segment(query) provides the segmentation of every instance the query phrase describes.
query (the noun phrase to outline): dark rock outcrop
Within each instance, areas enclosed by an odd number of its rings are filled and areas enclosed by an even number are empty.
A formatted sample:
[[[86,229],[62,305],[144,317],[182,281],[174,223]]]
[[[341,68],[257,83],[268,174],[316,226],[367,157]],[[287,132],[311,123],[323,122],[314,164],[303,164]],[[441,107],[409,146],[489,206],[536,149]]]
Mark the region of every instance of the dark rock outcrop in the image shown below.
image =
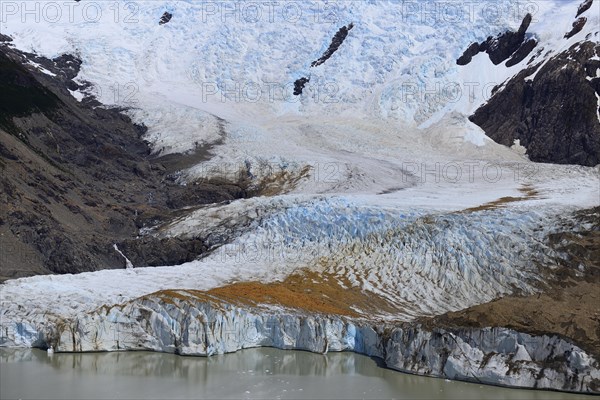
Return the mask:
[[[160,239],[152,236],[148,236],[138,239],[129,239],[120,243],[118,247],[128,258],[134,267],[178,265],[195,260],[200,255],[207,251],[208,247],[201,238],[181,239],[183,238],[164,238]]]
[[[9,36],[5,35],[1,33],[0,34],[0,42],[11,42],[14,40]]]
[[[159,25],[163,25],[167,23],[172,19],[173,15],[174,14],[168,13],[170,12],[165,11],[161,18],[159,22]]]
[[[508,59],[506,63],[505,62],[506,67],[511,67],[519,63],[525,59],[537,45],[537,41],[533,38],[524,42],[514,54]]]
[[[52,62],[54,65],[60,72],[64,76],[64,80],[68,81],[72,81],[78,74],[82,63],[82,61],[76,57],[70,54],[64,54],[53,59]],[[41,58],[41,63],[47,64],[48,68],[53,68],[48,62],[46,62]]]
[[[600,54],[600,45],[588,41],[573,46],[567,51],[555,56],[540,67],[539,63],[522,71],[507,82],[502,90],[497,90],[488,102],[477,110],[469,119],[482,128],[490,138],[503,145],[512,146],[516,138],[525,147],[531,160],[541,162],[594,166],[600,163],[600,126],[597,94],[600,95],[600,79],[595,77],[598,62],[591,59]],[[539,69],[534,80],[526,79]]]
[[[532,20],[531,14],[527,14],[517,32],[508,31],[496,38],[488,39],[488,45],[486,50],[492,62],[497,65],[509,58],[521,45],[524,41],[526,32]]]
[[[311,67],[316,67],[324,63],[337,51],[344,41],[348,35],[350,30],[355,26],[351,23],[347,26],[341,27],[335,35],[329,47],[321,57],[317,61],[312,62]]]
[[[570,32],[566,33],[564,37],[568,39],[569,38],[573,37],[573,36],[581,31],[585,25],[587,21],[587,17],[581,17],[574,21],[572,25],[572,29]]]
[[[209,181],[201,184],[195,184],[183,186],[175,186],[169,191],[166,204],[170,209],[177,209],[194,206],[199,204],[218,203],[225,201],[231,201],[236,199],[248,197],[248,191],[240,184],[235,184],[228,182],[223,182],[217,183]]]
[[[593,0],[585,0],[578,8],[578,10],[576,16],[577,17],[589,9],[590,9],[593,3]]]
[[[544,48],[542,47],[543,48],[538,48],[538,49],[535,53],[529,60],[527,63],[527,65],[535,65],[536,61],[537,60],[541,57],[543,57]]]
[[[294,89],[293,94],[296,96],[301,95],[305,86],[310,80],[310,78],[303,77],[298,79],[294,82]]]
[[[311,63],[311,68],[317,67],[321,65],[327,61],[339,48],[342,44],[348,35],[349,31],[355,26],[351,22],[349,25],[341,27],[338,31],[334,36],[331,43],[328,48],[321,57],[317,60]],[[294,82],[294,88],[293,95],[298,96],[302,94],[305,86],[311,79],[306,77],[301,77]]]
[[[463,66],[469,64],[472,60],[472,58],[480,52],[480,47],[479,43],[476,42],[471,44],[463,54],[457,61],[457,64]]]
[[[527,14],[524,18],[517,32],[510,31],[500,34],[496,37],[489,36],[484,42],[471,44],[457,60],[457,65],[466,65],[470,63],[473,57],[479,53],[484,52],[488,54],[491,61],[496,65],[501,63],[510,57],[516,52],[520,53],[513,58],[523,61],[535,46],[535,42],[530,44],[531,39],[525,43],[525,34],[532,20],[532,14]],[[512,60],[510,65],[514,65]]]

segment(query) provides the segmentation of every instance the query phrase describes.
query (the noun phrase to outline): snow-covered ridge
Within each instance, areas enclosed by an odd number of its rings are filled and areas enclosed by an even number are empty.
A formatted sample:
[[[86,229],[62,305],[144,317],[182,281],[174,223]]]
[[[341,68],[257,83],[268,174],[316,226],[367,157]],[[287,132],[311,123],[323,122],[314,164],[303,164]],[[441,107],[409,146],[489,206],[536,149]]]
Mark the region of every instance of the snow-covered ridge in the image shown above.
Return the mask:
[[[193,149],[194,143],[214,140],[208,128],[211,113],[231,121],[258,120],[274,115],[353,116],[384,118],[410,125],[418,125],[456,110],[469,115],[489,94],[490,90],[523,68],[527,60],[511,68],[491,65],[482,55],[466,68],[457,66],[455,60],[469,44],[508,29],[516,29],[527,12],[534,16],[530,30],[539,40],[544,52],[551,55],[581,40],[598,26],[598,11],[593,7],[585,13],[588,21],[582,32],[567,41],[563,36],[569,29],[580,1],[547,1],[523,3],[518,1],[444,2],[406,2],[384,1],[370,2],[284,3],[278,7],[230,2],[164,1],[84,2],[68,6],[42,1],[30,6],[16,3],[4,6],[1,21],[3,33],[11,35],[17,47],[52,57],[64,53],[76,53],[84,60],[80,78],[93,83],[96,94],[103,103],[139,108],[133,114],[139,122],[147,123],[157,151],[171,152]],[[337,29],[351,23],[355,25],[338,51],[323,65],[310,69],[310,63],[324,53]],[[309,74],[311,79],[304,96],[291,95],[294,80]],[[157,24],[165,10],[174,16],[165,26]]]
[[[102,103],[127,107],[135,121],[150,127],[146,137],[153,145],[155,152],[164,154],[191,151],[204,144],[218,142],[210,162],[195,167],[183,175],[183,181],[192,181],[218,170],[248,166],[252,175],[261,180],[261,164],[270,164],[274,173],[288,172],[296,178],[309,168],[312,179],[320,172],[340,174],[343,184],[300,185],[296,191],[314,193],[379,193],[411,186],[406,180],[398,183],[403,161],[426,158],[445,160],[457,154],[469,159],[522,160],[512,152],[488,140],[481,129],[465,118],[489,97],[492,89],[526,67],[529,57],[511,68],[493,65],[486,55],[479,55],[466,67],[456,65],[456,60],[468,45],[509,29],[517,29],[528,12],[534,16],[529,30],[539,41],[538,49],[545,49],[536,62],[548,59],[593,33],[600,21],[596,6],[585,12],[588,21],[582,32],[567,40],[563,37],[571,25],[580,1],[547,1],[524,3],[518,1],[444,2],[435,1],[415,2],[376,1],[368,2],[286,3],[276,7],[232,2],[164,1],[81,2],[54,16],[54,2],[36,2],[29,15],[21,4],[2,10],[2,31],[12,36],[16,47],[51,57],[64,53],[75,53],[84,61],[78,78],[92,83],[91,91]],[[323,64],[313,68],[309,65],[326,51],[336,31],[350,23],[354,24],[339,49]],[[292,96],[293,82],[301,76],[312,77],[303,96]],[[167,24],[158,25],[164,11],[174,16]]]

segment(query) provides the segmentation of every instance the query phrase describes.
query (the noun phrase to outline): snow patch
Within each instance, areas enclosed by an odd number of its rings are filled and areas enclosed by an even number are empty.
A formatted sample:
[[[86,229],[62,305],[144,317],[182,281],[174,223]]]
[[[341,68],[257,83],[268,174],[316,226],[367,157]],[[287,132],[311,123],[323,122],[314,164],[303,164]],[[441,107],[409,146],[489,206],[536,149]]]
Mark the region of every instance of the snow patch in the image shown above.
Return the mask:
[[[79,102],[81,102],[84,98],[85,96],[86,95],[78,90],[74,90],[76,91],[69,90],[69,93]]]
[[[513,144],[511,147],[511,149],[518,153],[522,155],[526,155],[527,151],[527,149],[523,146],[520,143],[520,139],[515,139]]]
[[[34,67],[41,72],[47,75],[54,77],[56,77],[56,74],[53,73],[45,68],[41,65],[31,60],[28,60],[27,63],[32,66]]]

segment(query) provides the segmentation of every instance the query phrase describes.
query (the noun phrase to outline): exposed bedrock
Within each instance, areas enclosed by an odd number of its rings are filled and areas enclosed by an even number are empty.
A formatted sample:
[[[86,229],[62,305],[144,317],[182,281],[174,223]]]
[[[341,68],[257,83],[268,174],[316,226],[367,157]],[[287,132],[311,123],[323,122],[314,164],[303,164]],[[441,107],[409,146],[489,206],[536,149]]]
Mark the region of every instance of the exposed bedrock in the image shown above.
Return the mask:
[[[587,41],[572,46],[570,49],[553,57],[543,64],[537,64],[522,71],[499,87],[495,88],[492,97],[470,117],[471,121],[480,126],[488,136],[498,143],[511,147],[517,139],[527,150],[527,154],[532,161],[565,164],[577,164],[587,166],[594,166],[600,163],[600,111],[598,101],[600,94],[600,79],[596,74],[600,65],[597,58],[600,54],[600,45],[591,41]]]
[[[166,11],[165,11],[161,18],[159,22],[159,25],[163,25],[167,23],[172,19],[173,15],[173,14]]]
[[[527,14],[517,32],[508,31],[496,38],[488,38],[486,44],[480,47],[484,47],[489,56],[491,61],[496,65],[504,61],[518,49],[525,40],[525,34],[532,20],[531,14]]]
[[[593,0],[586,0],[582,2],[578,8],[578,10],[576,16],[577,17],[585,12],[590,9],[593,3]]]
[[[90,84],[76,80],[82,62],[77,57],[67,54],[51,59],[16,50],[0,36],[0,203],[0,247],[3,251],[0,267],[0,280],[47,273],[73,273],[110,268],[125,268],[125,260],[112,246],[123,241],[131,244],[125,253],[137,266],[178,264],[200,255],[204,248],[193,242],[178,243],[164,241],[165,247],[149,248],[144,241],[134,246],[140,228],[166,221],[183,208],[237,199],[247,195],[244,185],[239,182],[199,182],[193,185],[179,185],[167,179],[168,172],[162,162],[151,156],[149,144],[142,138],[147,128],[135,124],[121,110],[102,107],[92,96],[85,96],[79,102],[69,91],[83,90]]]
[[[480,43],[474,43],[469,46],[457,61],[457,65],[466,65],[470,63],[473,57],[482,52],[486,52],[493,63],[497,65],[508,59],[512,55],[516,52],[519,54],[512,57],[507,64],[508,67],[516,64],[524,59],[532,50],[537,42],[533,39],[525,40],[526,36],[526,32],[532,20],[531,14],[527,14],[524,18],[517,32],[509,31],[502,33],[495,37],[490,36],[484,41]],[[515,62],[516,58],[520,60]]]
[[[336,33],[333,38],[328,48],[319,59],[312,62],[310,67],[316,67],[324,63],[337,51],[344,41],[348,35],[350,30],[355,26],[351,23],[346,26],[342,26]]]
[[[311,63],[311,68],[317,67],[325,63],[339,48],[343,43],[347,37],[350,30],[355,26],[351,23],[346,26],[342,26],[336,33],[333,38],[328,48],[319,59],[316,60]],[[301,77],[294,82],[294,88],[293,95],[298,96],[302,94],[306,84],[310,82],[310,77]]]
[[[506,62],[506,67],[511,67],[519,63],[525,59],[538,44],[536,40],[532,38],[525,41],[512,55]]]
[[[570,38],[581,31],[585,25],[587,21],[587,17],[580,17],[575,21],[573,22],[571,31],[565,34],[565,38]]]
[[[476,42],[470,45],[458,59],[457,62],[458,65],[465,65],[469,64],[472,60],[472,58],[478,54],[479,54],[480,50],[480,44]]]
[[[310,82],[310,78],[303,77],[298,79],[294,82],[294,89],[293,94],[296,96],[301,95],[303,91],[306,84]]]
[[[191,238],[187,239],[179,238],[159,238],[152,236],[146,236],[139,238],[126,240],[118,244],[119,249],[125,254],[134,267],[161,266],[169,265],[174,263],[178,265],[195,260],[199,255],[209,251],[208,247],[202,238]]]

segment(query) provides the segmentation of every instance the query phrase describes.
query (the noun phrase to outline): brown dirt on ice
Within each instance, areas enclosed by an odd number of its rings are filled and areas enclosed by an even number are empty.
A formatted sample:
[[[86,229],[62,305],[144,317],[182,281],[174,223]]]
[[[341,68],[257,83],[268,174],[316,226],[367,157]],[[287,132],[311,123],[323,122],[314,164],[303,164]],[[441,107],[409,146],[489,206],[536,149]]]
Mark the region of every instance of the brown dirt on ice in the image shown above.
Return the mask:
[[[329,274],[310,271],[303,271],[287,277],[284,281],[271,283],[249,282],[237,283],[213,289],[206,293],[230,302],[238,302],[254,304],[268,304],[303,310],[304,311],[358,317],[364,316],[368,313],[375,312],[379,314],[383,312],[392,312],[396,309],[384,299],[375,295],[350,286],[348,282],[340,283],[340,277]]]

